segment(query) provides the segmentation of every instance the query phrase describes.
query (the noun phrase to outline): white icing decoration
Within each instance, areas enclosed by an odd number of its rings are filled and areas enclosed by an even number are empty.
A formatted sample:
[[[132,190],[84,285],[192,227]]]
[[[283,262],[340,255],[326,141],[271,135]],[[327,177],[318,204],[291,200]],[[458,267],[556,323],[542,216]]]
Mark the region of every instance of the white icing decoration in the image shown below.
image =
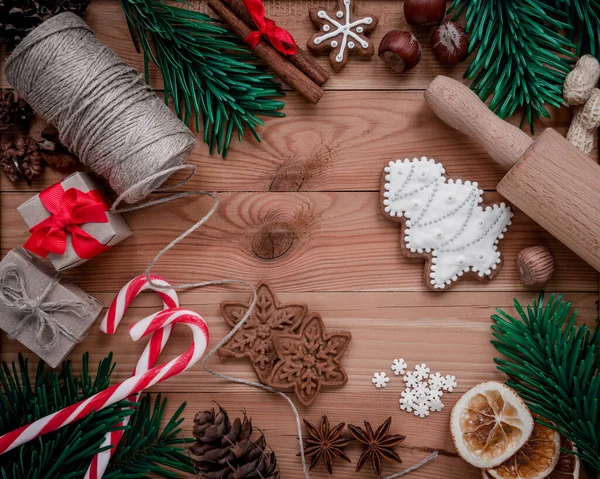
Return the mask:
[[[428,275],[434,288],[443,289],[471,269],[481,277],[490,275],[501,261],[497,245],[511,223],[512,211],[504,203],[483,209],[481,205],[483,192],[475,182],[447,179],[443,176],[445,172],[443,165],[425,157],[418,159],[390,162],[386,169],[384,201],[384,211],[392,217],[406,217],[405,240],[407,249],[415,253],[431,252],[431,267]],[[427,178],[426,182],[421,181],[423,177]]]
[[[325,11],[321,10],[318,13],[318,17],[327,20],[331,25],[324,24],[322,28],[325,34],[317,37],[313,40],[314,44],[319,45],[324,41],[342,34],[341,46],[339,51],[335,58],[336,63],[342,63],[346,54],[346,50],[355,48],[356,44],[354,40],[364,48],[368,48],[369,42],[357,35],[365,31],[361,25],[368,25],[373,23],[372,17],[365,17],[351,22],[351,0],[344,0],[345,12],[341,11],[337,11],[335,15],[338,19],[344,19],[342,24],[335,19],[330,17]],[[339,45],[337,41],[332,41],[331,46],[335,49]],[[348,39],[350,36],[354,41]],[[356,31],[352,31],[355,27]],[[333,31],[331,27],[334,27]]]

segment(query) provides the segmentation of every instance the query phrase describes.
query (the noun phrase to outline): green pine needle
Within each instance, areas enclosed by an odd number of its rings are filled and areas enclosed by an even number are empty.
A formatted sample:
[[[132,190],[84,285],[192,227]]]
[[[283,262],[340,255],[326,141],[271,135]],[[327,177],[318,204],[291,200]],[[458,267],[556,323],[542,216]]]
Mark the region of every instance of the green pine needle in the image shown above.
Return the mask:
[[[139,408],[129,423],[129,429],[124,435],[105,475],[105,479],[132,478],[145,478],[149,473],[170,479],[180,477],[177,473],[166,468],[172,468],[190,474],[194,472],[189,458],[185,452],[184,441],[180,436],[181,430],[179,426],[184,420],[181,416],[186,404],[180,406],[164,427],[161,427],[167,402],[159,393],[152,408],[151,395],[146,395],[141,402]]]
[[[284,96],[280,87],[266,71],[264,67],[256,64],[256,59],[239,38],[222,27],[219,22],[202,13],[166,4],[161,0],[121,0],[121,5],[125,13],[132,38],[137,49],[143,51],[146,77],[148,81],[150,62],[156,64],[163,76],[166,101],[172,100],[176,113],[189,125],[193,120],[197,131],[203,130],[204,141],[209,145],[211,154],[216,149],[225,158],[234,132],[241,142],[245,127],[260,141],[255,127],[264,124],[257,115],[284,116],[279,110],[285,106],[283,102],[271,98]]]
[[[549,116],[545,104],[559,107],[563,103],[562,86],[565,78],[571,68],[570,63],[572,43],[561,33],[572,28],[566,17],[560,10],[549,5],[551,0],[454,0],[448,11],[455,11],[455,18],[464,13],[466,22],[465,30],[470,34],[469,53],[476,52],[471,64],[465,73],[465,77],[473,80],[471,87],[484,102],[491,97],[490,108],[501,118],[511,117],[519,107],[524,111],[522,123],[527,120],[533,133],[535,119]]]
[[[577,47],[577,57],[588,53],[600,59],[600,0],[555,0],[557,8],[564,12],[569,20],[567,22],[575,28],[569,30],[569,38]]]
[[[597,479],[600,474],[600,418],[598,407],[600,388],[600,328],[596,327],[592,332],[586,325],[575,326],[577,311],[571,311],[571,303],[562,302],[562,295],[557,296],[551,295],[546,305],[542,293],[539,299],[525,311],[515,298],[514,306],[518,314],[516,318],[501,310],[491,317],[495,323],[492,327],[494,339],[492,343],[507,359],[495,358],[498,369],[509,375],[508,385],[517,390],[533,412],[551,422],[550,426],[557,430],[574,444],[581,461],[581,466],[590,479]]]
[[[179,437],[184,403],[164,425],[162,425],[166,403],[158,394],[153,407],[150,395],[146,395],[139,404],[125,401],[92,413],[80,421],[38,438],[0,456],[0,479],[82,479],[94,455],[106,449],[102,444],[106,433],[118,430],[126,431],[114,454],[105,477],[109,479],[159,477],[171,479],[179,477],[176,471],[193,472],[189,458],[185,454],[184,441]],[[86,352],[82,359],[82,373],[78,376],[73,375],[70,361],[63,363],[60,372],[48,371],[41,360],[32,379],[27,361],[19,353],[18,364],[3,362],[0,371],[0,435],[4,434],[91,396],[109,387],[111,375],[115,367],[111,354],[100,362],[94,376],[89,373],[89,356]],[[132,416],[128,426],[124,427],[120,424],[126,416]]]

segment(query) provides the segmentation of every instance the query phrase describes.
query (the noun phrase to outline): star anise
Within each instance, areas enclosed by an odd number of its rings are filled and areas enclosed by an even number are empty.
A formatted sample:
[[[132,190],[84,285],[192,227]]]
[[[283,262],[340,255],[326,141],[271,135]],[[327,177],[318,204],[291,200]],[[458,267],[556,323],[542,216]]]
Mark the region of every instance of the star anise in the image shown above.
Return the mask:
[[[402,462],[399,456],[392,448],[404,441],[405,436],[401,435],[388,435],[391,423],[392,417],[390,417],[374,432],[369,422],[364,421],[365,429],[349,424],[348,428],[353,437],[358,441],[368,447],[359,458],[356,471],[360,471],[368,462],[370,462],[377,477],[380,478],[382,474],[382,460],[393,461],[400,463]]]
[[[305,427],[309,437],[304,439],[305,446],[304,453],[307,457],[312,457],[309,469],[313,469],[319,462],[322,459],[329,474],[332,475],[333,471],[333,462],[336,457],[351,462],[350,458],[344,453],[343,448],[352,442],[352,438],[341,435],[346,423],[340,423],[331,429],[327,416],[323,414],[319,428],[314,426],[304,419]]]

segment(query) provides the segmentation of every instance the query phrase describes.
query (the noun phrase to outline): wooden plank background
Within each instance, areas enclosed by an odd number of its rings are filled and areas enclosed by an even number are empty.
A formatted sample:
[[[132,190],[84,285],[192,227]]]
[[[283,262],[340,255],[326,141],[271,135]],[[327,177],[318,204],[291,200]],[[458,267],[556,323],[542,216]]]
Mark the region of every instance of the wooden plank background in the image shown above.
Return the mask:
[[[513,296],[526,303],[538,294],[519,283],[515,265],[516,254],[526,246],[544,244],[555,254],[557,271],[547,290],[565,293],[579,311],[581,322],[596,323],[598,312],[598,274],[519,211],[501,246],[506,263],[495,280],[485,285],[467,277],[449,292],[431,293],[424,286],[422,278],[423,261],[403,258],[399,246],[399,226],[384,219],[379,210],[378,193],[381,169],[392,158],[427,155],[444,163],[450,177],[477,180],[487,192],[486,203],[502,200],[494,190],[503,173],[478,145],[442,124],[427,108],[421,93],[438,73],[461,79],[465,66],[445,68],[436,62],[429,48],[429,30],[415,31],[423,46],[423,60],[410,74],[394,75],[376,56],[371,62],[352,59],[342,73],[332,75],[321,103],[312,107],[292,91],[286,96],[285,119],[268,119],[261,130],[262,144],[248,138],[232,147],[228,160],[208,156],[206,146],[199,142],[191,158],[200,172],[187,188],[218,191],[222,206],[206,226],[165,257],[154,271],[174,282],[229,278],[268,281],[283,302],[306,302],[310,311],[321,313],[328,328],[350,330],[354,337],[343,361],[350,383],[338,390],[325,389],[311,408],[300,408],[301,415],[316,423],[324,413],[334,422],[360,423],[365,419],[376,425],[392,414],[392,432],[408,436],[398,451],[408,467],[437,449],[440,457],[411,476],[415,478],[474,479],[480,475],[456,455],[448,427],[449,413],[461,393],[480,381],[503,378],[494,368],[489,319],[495,307],[511,310]],[[233,416],[244,408],[274,447],[284,479],[302,478],[292,413],[281,397],[214,379],[198,366],[152,390],[168,393],[171,411],[187,400],[185,432],[190,437],[193,414],[220,402]],[[210,202],[196,199],[126,214],[134,236],[66,275],[107,306],[121,286],[140,272],[169,239],[206,213]],[[458,391],[444,396],[445,410],[422,420],[397,409],[403,381],[393,376],[386,390],[375,390],[370,380],[374,371],[386,371],[395,357],[403,357],[412,365],[425,361],[434,370],[458,376]],[[139,297],[116,337],[104,336],[96,326],[71,355],[78,365],[80,354],[89,350],[94,363],[112,350],[118,365],[114,380],[127,378],[144,346],[128,339],[126,326],[153,312],[159,305],[155,295]],[[1,204],[0,243],[2,254],[24,241],[28,233],[15,208],[37,191],[61,179],[60,173],[49,170],[30,187],[10,184],[3,175],[0,180]],[[101,39],[138,70],[143,62],[133,47],[119,3],[109,0],[94,0],[85,18]],[[238,289],[213,288],[182,293],[181,303],[201,313],[210,325],[213,346],[228,330],[217,307],[222,300],[246,300],[248,293]],[[267,0],[267,14],[291,32],[302,46],[314,30],[308,19],[308,7],[321,4],[333,7],[334,0]],[[373,36],[376,46],[387,30],[406,27],[400,0],[362,0],[358,11],[378,15],[381,21]],[[255,244],[264,230],[285,231],[292,241],[289,250],[274,260],[257,258]],[[253,381],[254,375],[246,361],[212,359],[212,368]],[[369,468],[358,474],[352,472],[361,450],[355,445],[349,448],[354,465],[336,464],[336,477],[372,477]],[[570,110],[552,110],[552,119],[538,122],[538,131],[549,125],[564,133],[570,120]],[[164,357],[178,353],[190,341],[185,331],[175,331]],[[23,346],[0,337],[0,359],[11,361]],[[151,85],[160,91],[161,79],[153,69]],[[315,478],[328,477],[321,465],[310,474]],[[396,465],[385,465],[385,474],[400,470]],[[203,3],[194,3],[193,8],[208,11]],[[32,129],[38,133],[44,123],[36,122]],[[325,56],[318,60],[329,69]],[[8,85],[0,73],[0,85]]]

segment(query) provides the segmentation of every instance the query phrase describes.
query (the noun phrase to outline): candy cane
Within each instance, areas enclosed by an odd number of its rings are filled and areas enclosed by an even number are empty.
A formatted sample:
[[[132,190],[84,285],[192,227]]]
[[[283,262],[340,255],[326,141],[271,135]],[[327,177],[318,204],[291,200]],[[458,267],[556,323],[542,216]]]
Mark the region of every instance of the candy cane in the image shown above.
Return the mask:
[[[101,324],[101,330],[109,334],[114,334],[132,301],[143,291],[149,289],[157,292],[162,298],[164,310],[178,307],[179,303],[176,291],[172,289],[168,290],[155,288],[152,283],[167,287],[171,284],[159,276],[150,275],[151,282],[149,282],[145,275],[140,275],[127,283],[120,291],[111,304]],[[155,365],[161,352],[168,340],[172,329],[172,325],[168,325],[153,333],[132,374],[133,376],[145,372]],[[87,471],[84,479],[98,479],[102,478],[117,447],[124,434],[124,430],[120,429],[106,434],[101,447],[113,446],[95,455]],[[126,426],[130,419],[129,415],[119,425]],[[129,399],[133,402],[138,400],[141,392]]]
[[[45,434],[49,433],[83,418],[93,411],[98,411],[110,406],[156,384],[166,380],[192,367],[202,356],[208,343],[209,337],[208,327],[200,315],[192,311],[181,308],[177,308],[159,312],[140,321],[130,328],[130,335],[134,341],[151,334],[166,326],[179,323],[187,325],[191,329],[193,336],[193,342],[184,353],[168,362],[154,367],[143,373],[135,375],[119,384],[115,385],[88,398],[38,420],[28,425],[23,426],[0,437],[0,455]]]

